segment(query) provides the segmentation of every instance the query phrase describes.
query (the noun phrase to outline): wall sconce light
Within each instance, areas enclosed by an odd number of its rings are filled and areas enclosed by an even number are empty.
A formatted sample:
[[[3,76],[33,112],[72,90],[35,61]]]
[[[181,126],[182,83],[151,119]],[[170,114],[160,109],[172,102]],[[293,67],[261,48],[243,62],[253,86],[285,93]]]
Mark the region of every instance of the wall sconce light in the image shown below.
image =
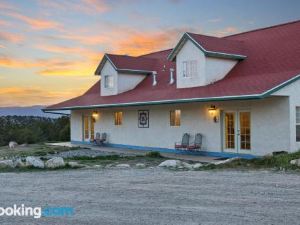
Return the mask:
[[[96,111],[95,110],[92,114],[92,118],[94,119],[95,122],[98,118],[99,116],[99,113]]]
[[[217,123],[219,119],[218,120],[217,114],[217,110],[215,105],[211,105],[209,109],[208,108],[209,114],[213,117],[213,121],[216,123]]]

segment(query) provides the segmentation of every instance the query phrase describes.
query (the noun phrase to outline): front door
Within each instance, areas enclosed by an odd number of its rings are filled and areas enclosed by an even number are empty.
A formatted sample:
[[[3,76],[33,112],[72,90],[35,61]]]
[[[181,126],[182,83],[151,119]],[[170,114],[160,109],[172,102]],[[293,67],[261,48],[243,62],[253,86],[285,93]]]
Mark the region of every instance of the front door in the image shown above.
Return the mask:
[[[223,121],[223,145],[224,151],[228,152],[241,153],[246,153],[250,151],[251,149],[251,113],[248,111],[226,111],[224,112]]]
[[[84,115],[83,118],[83,141],[88,142],[94,139],[94,129],[95,121],[93,117],[92,116]]]

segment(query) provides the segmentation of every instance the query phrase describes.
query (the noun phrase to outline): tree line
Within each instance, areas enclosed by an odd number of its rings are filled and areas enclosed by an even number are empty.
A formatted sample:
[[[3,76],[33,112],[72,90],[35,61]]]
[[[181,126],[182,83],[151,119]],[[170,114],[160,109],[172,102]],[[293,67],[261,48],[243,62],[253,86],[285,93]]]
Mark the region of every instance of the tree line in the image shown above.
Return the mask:
[[[70,141],[70,122],[69,117],[65,116],[57,118],[50,118],[31,116],[2,116],[0,119],[0,146],[8,145],[9,141],[15,141],[19,144],[27,143],[28,144],[43,142],[52,141]]]

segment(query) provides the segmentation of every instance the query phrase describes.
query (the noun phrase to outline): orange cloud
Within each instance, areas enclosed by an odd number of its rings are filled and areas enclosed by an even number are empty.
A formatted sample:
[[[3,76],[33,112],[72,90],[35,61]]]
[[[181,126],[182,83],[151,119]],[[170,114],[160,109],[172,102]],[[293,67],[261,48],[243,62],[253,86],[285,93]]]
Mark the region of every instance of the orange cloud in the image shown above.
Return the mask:
[[[239,31],[239,29],[235,27],[226,27],[226,28],[219,30],[216,31],[211,34],[214,35],[218,37],[222,37],[232,34],[238,33]]]
[[[13,58],[6,56],[0,56],[0,69],[1,67],[14,68],[31,68],[37,66],[37,64],[31,61],[21,59]]]
[[[31,88],[23,87],[7,87],[3,88],[0,88],[0,106],[15,106],[24,105],[22,106],[37,104],[41,104],[46,105],[56,103],[59,101],[63,101],[70,98],[80,95],[84,92],[83,88],[74,88],[71,90],[56,91],[50,90],[46,90],[36,87],[29,87]]]
[[[70,54],[77,56],[81,56],[93,61],[98,60],[103,54],[100,53],[96,51],[92,51],[87,48],[79,47],[70,47],[51,45],[47,45],[43,44],[45,45],[37,45],[36,48],[44,51],[61,54]]]
[[[4,41],[17,44],[21,43],[24,39],[24,36],[23,36],[19,34],[15,34],[8,32],[0,31],[0,41]]]
[[[20,20],[24,22],[30,26],[33,29],[41,30],[46,29],[59,29],[63,26],[62,25],[54,21],[50,20],[32,18],[21,14],[16,12],[6,12],[6,15],[8,15],[12,17]]]

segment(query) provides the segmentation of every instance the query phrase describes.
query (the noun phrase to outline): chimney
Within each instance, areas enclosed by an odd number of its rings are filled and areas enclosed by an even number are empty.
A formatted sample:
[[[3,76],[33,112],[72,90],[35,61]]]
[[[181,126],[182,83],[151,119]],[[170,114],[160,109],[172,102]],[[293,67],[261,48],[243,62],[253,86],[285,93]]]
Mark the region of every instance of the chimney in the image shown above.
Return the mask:
[[[174,77],[174,68],[170,68],[170,80],[169,84],[173,84],[175,82]]]
[[[157,84],[157,79],[156,81],[157,72],[155,71],[152,72],[153,78],[153,84],[151,85],[156,86]]]

